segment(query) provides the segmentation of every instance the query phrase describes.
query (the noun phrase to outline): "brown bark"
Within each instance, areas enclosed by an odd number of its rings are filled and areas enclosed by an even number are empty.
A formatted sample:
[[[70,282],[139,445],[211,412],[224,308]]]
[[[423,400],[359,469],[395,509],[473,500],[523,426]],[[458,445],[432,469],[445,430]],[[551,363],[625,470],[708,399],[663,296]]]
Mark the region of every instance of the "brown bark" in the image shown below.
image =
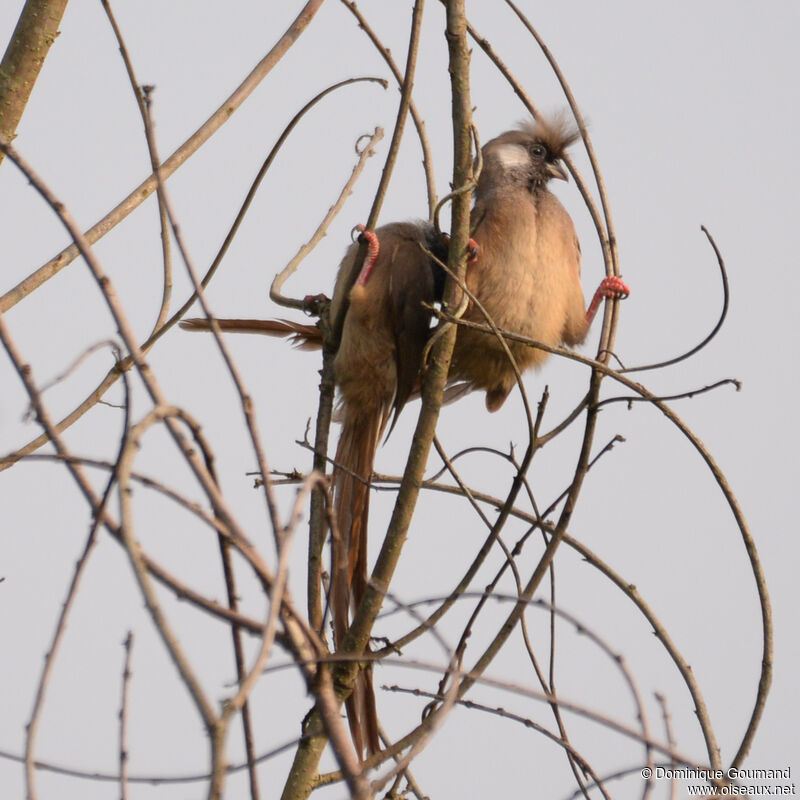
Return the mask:
[[[0,65],[0,138],[10,142],[15,136],[18,125],[47,54],[58,33],[58,28],[68,0],[27,0],[23,8]],[[0,162],[5,155],[0,152]]]

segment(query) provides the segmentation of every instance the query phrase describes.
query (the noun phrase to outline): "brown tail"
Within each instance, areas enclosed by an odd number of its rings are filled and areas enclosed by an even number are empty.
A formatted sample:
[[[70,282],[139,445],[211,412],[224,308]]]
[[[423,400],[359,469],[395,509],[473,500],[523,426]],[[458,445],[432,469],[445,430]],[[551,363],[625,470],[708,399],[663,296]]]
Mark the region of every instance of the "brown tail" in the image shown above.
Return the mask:
[[[369,490],[375,451],[386,423],[388,409],[355,408],[346,404],[342,410],[342,427],[336,455],[336,465],[333,478],[337,529],[332,537],[331,597],[330,601],[336,647],[340,647],[349,624],[349,611],[357,607],[364,595],[367,584],[367,546]],[[370,755],[380,750],[379,734],[371,665],[367,665],[357,677],[353,692],[346,702],[346,710],[354,744],[361,757],[365,748]]]
[[[318,326],[292,322],[288,320],[226,319],[216,319],[222,331],[261,334],[287,338],[299,349],[308,350],[315,350],[322,347],[322,333]],[[206,331],[210,330],[210,324],[207,318],[192,318],[180,321],[180,327],[187,330],[197,330]]]

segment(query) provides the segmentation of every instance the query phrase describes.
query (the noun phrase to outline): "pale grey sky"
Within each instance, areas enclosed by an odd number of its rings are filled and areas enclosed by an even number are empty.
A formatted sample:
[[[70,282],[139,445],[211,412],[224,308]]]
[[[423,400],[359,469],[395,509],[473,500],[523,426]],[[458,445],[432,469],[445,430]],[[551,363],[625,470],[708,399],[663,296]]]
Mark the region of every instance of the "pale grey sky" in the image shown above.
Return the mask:
[[[724,469],[750,524],[768,580],[775,620],[775,681],[747,766],[798,770],[798,675],[796,488],[796,302],[799,286],[796,255],[799,9],[795,2],[539,3],[523,0],[523,7],[559,62],[589,123],[610,199],[625,279],[633,292],[622,308],[615,350],[627,365],[660,361],[692,347],[716,322],[722,298],[717,262],[699,227],[706,224],[726,259],[732,297],[727,323],[712,344],[687,363],[636,377],[657,393],[670,394],[730,377],[743,383],[673,404]],[[726,764],[735,752],[751,711],[760,663],[759,610],[741,538],[713,479],[687,441],[654,409],[616,404],[602,411],[597,449],[618,432],[626,437],[590,474],[570,531],[635,585],[667,626],[704,692]],[[49,691],[36,752],[41,759],[98,772],[116,770],[118,693],[125,633],[134,630],[130,772],[172,775],[204,771],[206,754],[202,729],[149,623],[123,551],[104,537],[91,559]],[[381,124],[388,134],[329,234],[285,288],[292,296],[328,291],[353,224],[365,220],[393,126],[398,92],[361,85],[327,98],[302,122],[271,170],[208,295],[218,316],[286,316],[267,299],[269,282],[316,226],[352,167],[354,139]],[[141,125],[101,3],[72,0],[14,142],[86,229],[145,177],[149,166]],[[87,509],[62,468],[33,463],[0,473],[1,681],[0,749],[20,754],[43,656],[87,529]],[[168,183],[195,264],[204,269],[217,250],[259,165],[288,120],[317,90],[344,77],[388,72],[343,4],[329,0],[295,46],[225,126]],[[115,9],[141,82],[153,84],[160,152],[168,155],[212,112],[284,30],[300,4],[236,3],[216,6],[144,0]],[[459,709],[414,769],[430,798],[510,796],[565,797],[572,787],[561,751],[513,723]],[[216,451],[223,486],[254,538],[271,555],[261,502],[244,471],[254,468],[233,391],[211,340],[174,330],[153,350],[150,361],[171,400],[197,416]],[[663,736],[654,691],[666,694],[680,750],[702,760],[704,752],[687,691],[641,616],[595,572],[566,550],[559,557],[558,603],[622,654],[636,677],[656,736]],[[92,343],[115,334],[113,324],[83,264],[76,261],[5,316],[38,382],[50,380]],[[271,340],[239,337],[229,342],[254,399],[269,462],[274,469],[308,468],[309,455],[295,444],[315,410],[318,358]],[[484,533],[454,502],[426,495],[420,506],[393,589],[406,601],[447,593]],[[140,334],[153,323],[160,295],[160,260],[156,208],[152,198],[95,248]],[[1,292],[8,289],[65,246],[65,231],[8,161],[0,169]],[[139,535],[148,550],[192,583],[222,597],[215,541],[171,506],[140,491]],[[432,140],[439,193],[446,192],[450,170],[449,94],[442,8],[428,3],[414,96]],[[634,723],[630,698],[608,660],[565,625],[559,636],[557,677],[560,695]],[[467,12],[543,109],[564,106],[557,83],[536,45],[502,3],[471,2]],[[451,451],[467,445],[525,446],[520,403],[516,396],[491,417],[475,395],[443,411],[439,437]],[[307,702],[294,675],[268,676],[254,695],[260,752],[293,737]],[[222,628],[180,605],[167,603],[212,697],[223,698],[232,675]],[[525,110],[476,46],[473,54],[472,99],[483,142],[522,119]],[[409,126],[382,221],[426,215],[418,142]],[[5,355],[0,361],[0,455],[37,435],[20,382]],[[583,395],[588,373],[574,364],[553,360],[525,382],[534,401],[548,383],[552,425]],[[600,770],[637,763],[642,750],[581,719],[568,719],[573,740]],[[99,406],[66,437],[81,454],[112,457],[118,444],[119,411]],[[541,498],[553,497],[570,477],[578,431],[537,456],[531,475]],[[589,297],[603,274],[599,248],[573,182],[555,189],[574,217],[583,247],[583,291]],[[66,381],[45,394],[54,415],[66,413],[92,388],[111,363],[106,352],[93,355]],[[409,4],[365,0],[359,5],[400,62],[404,60]],[[200,497],[161,434],[150,434],[136,466]],[[40,773],[40,797],[116,797],[117,786]],[[376,461],[378,471],[400,471],[419,406],[411,404]],[[423,702],[379,691],[389,730],[398,735],[418,719]],[[522,644],[517,641],[490,671],[493,677],[534,685]],[[539,704],[477,687],[474,698],[553,723]],[[463,462],[470,482],[500,493],[508,479],[493,461]],[[0,757],[2,797],[22,797],[25,787],[20,766]],[[378,668],[378,681],[435,688],[436,675]],[[290,762],[285,756],[262,767],[263,797],[275,797]],[[202,783],[170,788],[137,787],[131,797],[202,797]],[[23,3],[17,0],[0,6],[0,30],[8,37]],[[293,553],[293,593],[302,599],[303,537]],[[638,797],[642,781],[608,784],[614,797]],[[186,297],[188,281],[176,258],[175,307]],[[443,630],[452,645],[469,604]],[[382,497],[373,504],[376,529],[390,512]],[[279,494],[284,515],[292,505],[293,489]],[[543,631],[543,613],[531,611],[532,626]],[[137,389],[135,416],[149,407]],[[536,786],[520,781],[520,762]],[[584,177],[588,161],[574,148]],[[598,324],[583,353],[596,346]],[[233,778],[229,797],[245,789]],[[321,796],[344,797],[341,786]]]

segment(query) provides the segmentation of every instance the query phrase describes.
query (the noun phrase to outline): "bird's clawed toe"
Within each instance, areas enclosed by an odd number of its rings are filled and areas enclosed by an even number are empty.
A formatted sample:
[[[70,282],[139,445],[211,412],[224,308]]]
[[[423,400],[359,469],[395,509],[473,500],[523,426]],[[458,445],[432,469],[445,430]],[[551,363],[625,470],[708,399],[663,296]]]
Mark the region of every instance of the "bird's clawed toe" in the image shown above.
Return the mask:
[[[611,275],[604,278],[601,282],[598,288],[598,292],[604,297],[619,299],[627,298],[630,294],[630,290],[628,286],[620,277]]]

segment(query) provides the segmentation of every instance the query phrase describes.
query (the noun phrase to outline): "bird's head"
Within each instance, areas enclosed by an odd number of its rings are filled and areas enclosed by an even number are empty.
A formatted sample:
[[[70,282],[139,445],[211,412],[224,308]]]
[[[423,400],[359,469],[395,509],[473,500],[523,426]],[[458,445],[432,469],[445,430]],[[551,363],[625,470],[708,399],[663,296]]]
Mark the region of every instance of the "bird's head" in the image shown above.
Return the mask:
[[[486,143],[482,149],[483,168],[476,187],[476,195],[481,196],[500,189],[523,188],[533,193],[545,186],[551,178],[567,180],[568,175],[562,161],[567,148],[580,137],[576,127],[564,114],[548,118],[541,118],[534,122],[523,122],[518,128],[505,132]]]

